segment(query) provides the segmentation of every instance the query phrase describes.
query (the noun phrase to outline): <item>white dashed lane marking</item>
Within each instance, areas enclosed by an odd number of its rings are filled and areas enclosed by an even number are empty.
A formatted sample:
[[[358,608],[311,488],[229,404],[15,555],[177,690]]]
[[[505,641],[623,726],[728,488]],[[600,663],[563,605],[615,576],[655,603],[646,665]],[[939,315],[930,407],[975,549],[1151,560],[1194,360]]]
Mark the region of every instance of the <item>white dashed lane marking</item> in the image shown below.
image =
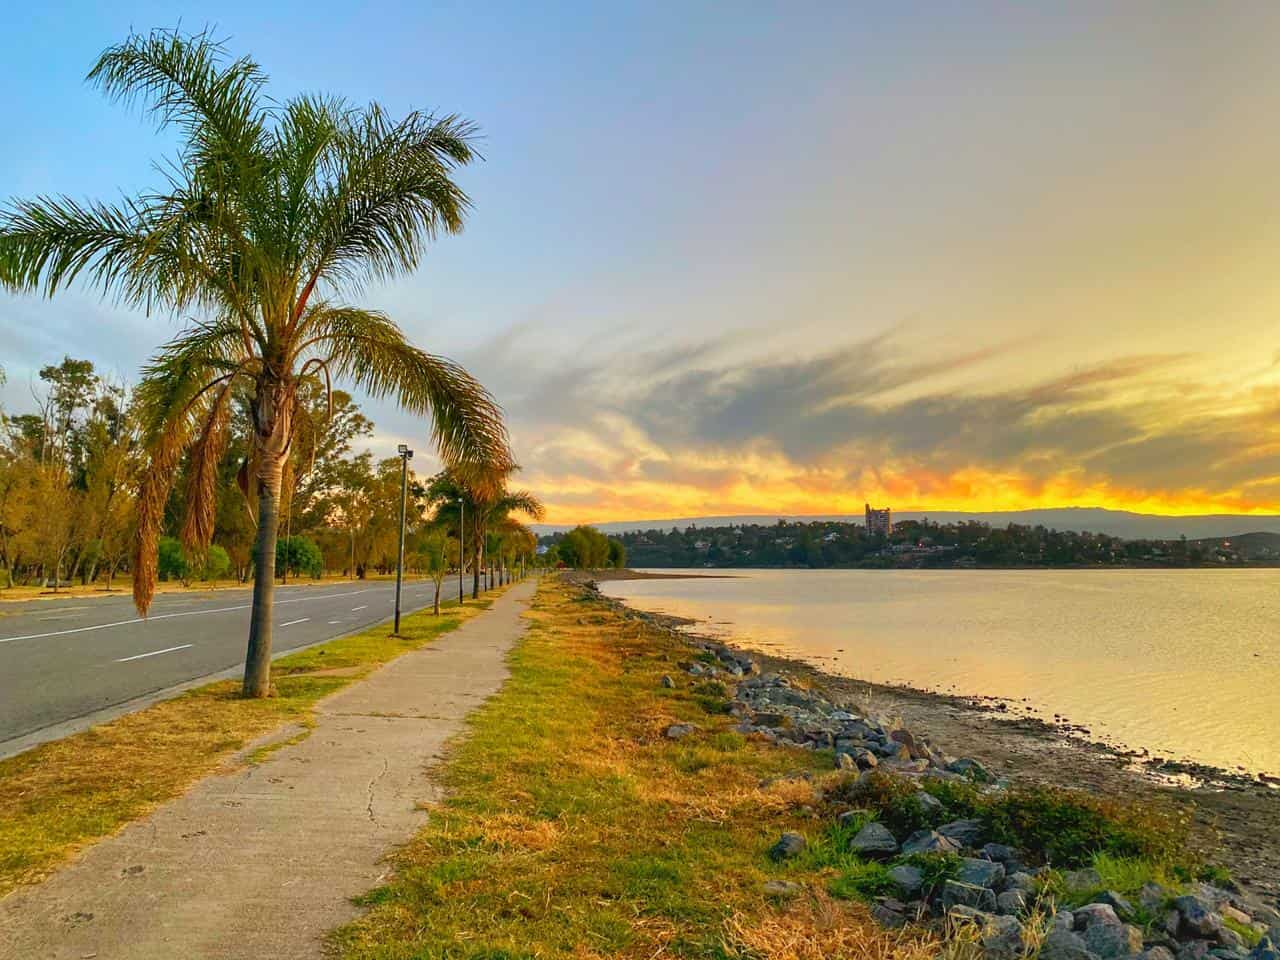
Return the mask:
[[[115,662],[120,663],[133,661],[162,654],[190,648],[194,644],[183,644],[185,645],[176,646],[140,654],[116,660]]]

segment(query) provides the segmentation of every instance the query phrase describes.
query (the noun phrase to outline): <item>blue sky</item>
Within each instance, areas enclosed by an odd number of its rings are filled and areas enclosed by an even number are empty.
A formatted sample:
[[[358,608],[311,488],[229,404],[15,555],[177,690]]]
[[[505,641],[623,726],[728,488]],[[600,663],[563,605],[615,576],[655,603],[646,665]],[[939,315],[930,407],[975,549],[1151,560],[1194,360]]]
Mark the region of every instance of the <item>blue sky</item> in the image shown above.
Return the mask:
[[[1280,487],[1269,434],[1256,436],[1273,404],[1280,210],[1276,193],[1279,8],[1264,4],[977,4],[964,6],[819,4],[68,4],[36,8],[0,35],[0,105],[10,137],[0,156],[0,195],[112,196],[156,182],[150,165],[172,151],[142,116],[105,100],[82,80],[99,51],[138,28],[210,25],[267,69],[276,96],[317,89],[389,107],[460,112],[482,125],[486,160],[461,176],[476,205],[465,234],[441,241],[416,276],[362,294],[362,301],[389,310],[422,346],[466,362],[506,405],[526,475],[565,520],[746,512],[831,512],[886,498],[903,507],[994,507],[1097,503],[1151,509],[1274,509]],[[70,352],[130,379],[144,356],[179,327],[175,318],[138,316],[75,290],[52,301],[0,297],[4,407],[22,409],[34,371]],[[422,445],[423,425],[376,407],[380,450],[405,437]]]

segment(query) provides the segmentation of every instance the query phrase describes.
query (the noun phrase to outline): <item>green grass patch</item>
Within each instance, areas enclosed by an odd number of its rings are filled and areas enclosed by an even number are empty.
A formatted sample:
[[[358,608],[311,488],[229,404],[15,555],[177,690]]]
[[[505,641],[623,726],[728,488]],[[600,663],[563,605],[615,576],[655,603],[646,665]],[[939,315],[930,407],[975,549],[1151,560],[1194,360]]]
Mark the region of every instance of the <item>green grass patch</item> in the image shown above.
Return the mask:
[[[879,896],[892,894],[896,889],[896,885],[889,875],[889,868],[878,862],[860,862],[845,868],[843,872],[831,882],[829,888],[833,896],[845,899],[858,899],[870,901]]]

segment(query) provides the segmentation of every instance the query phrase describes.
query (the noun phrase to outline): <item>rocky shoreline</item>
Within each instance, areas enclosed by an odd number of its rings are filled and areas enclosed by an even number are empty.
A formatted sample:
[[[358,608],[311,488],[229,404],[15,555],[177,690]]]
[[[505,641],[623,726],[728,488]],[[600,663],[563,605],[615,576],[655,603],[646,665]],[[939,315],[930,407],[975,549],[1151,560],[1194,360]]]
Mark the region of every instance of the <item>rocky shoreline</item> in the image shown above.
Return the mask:
[[[690,647],[691,658],[678,665],[695,682],[715,681],[725,688],[737,732],[791,747],[832,750],[836,768],[847,772],[852,791],[882,789],[886,773],[896,783],[918,784],[911,802],[924,813],[943,814],[937,784],[953,782],[991,794],[1008,789],[1008,776],[1037,777],[1050,754],[1056,776],[1041,780],[1108,795],[1110,778],[1127,777],[1125,796],[1160,791],[1196,800],[1200,841],[1245,880],[1166,887],[1147,882],[1135,902],[1103,886],[1101,877],[1088,868],[1063,873],[1035,863],[1032,854],[985,838],[980,820],[963,818],[899,834],[855,808],[840,816],[839,825],[849,829],[848,850],[893,867],[886,874],[889,889],[874,898],[872,913],[883,924],[936,923],[951,933],[977,939],[991,960],[1009,960],[1036,952],[1046,960],[1104,960],[1141,955],[1146,960],[1280,960],[1280,902],[1275,901],[1274,836],[1249,827],[1249,808],[1243,811],[1247,836],[1237,838],[1257,852],[1260,840],[1271,849],[1263,860],[1240,858],[1238,845],[1223,845],[1208,821],[1218,821],[1211,803],[1205,813],[1205,797],[1240,799],[1246,792],[1169,790],[1129,769],[1132,761],[1100,745],[1072,742],[1041,721],[993,722],[993,709],[961,698],[875,686],[829,676],[807,664],[745,651],[683,631],[676,619],[637,611],[600,593],[593,582],[584,584],[622,615],[665,628]],[[806,840],[798,834],[785,834],[769,852],[780,862],[803,853]],[[665,731],[671,740],[696,733],[697,726],[678,723]],[[949,874],[931,876],[933,856],[945,857]],[[788,896],[787,881],[772,881],[771,895]],[[1000,734],[973,735],[977,719]],[[1020,739],[1022,750],[1000,749],[1002,739]],[[963,741],[964,756],[952,755],[943,746]],[[1035,745],[1039,763],[1026,763],[1028,745]],[[1088,778],[1078,775],[1082,765],[1094,768]],[[1276,805],[1275,798],[1261,794],[1253,798]]]

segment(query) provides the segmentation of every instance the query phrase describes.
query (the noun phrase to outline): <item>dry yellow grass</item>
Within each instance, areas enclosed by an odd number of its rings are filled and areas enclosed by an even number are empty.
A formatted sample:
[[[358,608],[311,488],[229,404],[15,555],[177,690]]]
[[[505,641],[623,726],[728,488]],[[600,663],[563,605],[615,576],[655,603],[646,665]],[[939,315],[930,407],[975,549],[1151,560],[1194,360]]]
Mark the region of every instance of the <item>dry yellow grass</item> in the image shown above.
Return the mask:
[[[110,834],[218,768],[249,743],[288,724],[308,726],[314,702],[400,654],[424,645],[487,607],[486,603],[450,604],[438,619],[426,611],[403,620],[401,637],[390,637],[387,624],[279,659],[272,667],[277,696],[263,700],[244,700],[238,696],[238,682],[218,682],[0,762],[0,897],[20,884],[36,882],[80,848]]]

